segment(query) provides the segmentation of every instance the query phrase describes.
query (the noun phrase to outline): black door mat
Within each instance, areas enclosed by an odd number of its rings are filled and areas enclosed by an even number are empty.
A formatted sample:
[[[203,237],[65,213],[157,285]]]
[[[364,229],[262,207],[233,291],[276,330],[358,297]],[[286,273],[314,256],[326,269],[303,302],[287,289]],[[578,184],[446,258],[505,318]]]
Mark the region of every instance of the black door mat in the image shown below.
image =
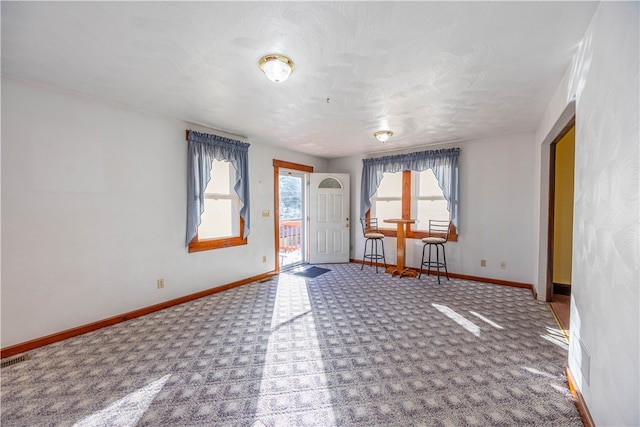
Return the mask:
[[[318,276],[332,270],[318,267],[311,267],[302,271],[294,273],[295,275],[310,278],[314,278]]]

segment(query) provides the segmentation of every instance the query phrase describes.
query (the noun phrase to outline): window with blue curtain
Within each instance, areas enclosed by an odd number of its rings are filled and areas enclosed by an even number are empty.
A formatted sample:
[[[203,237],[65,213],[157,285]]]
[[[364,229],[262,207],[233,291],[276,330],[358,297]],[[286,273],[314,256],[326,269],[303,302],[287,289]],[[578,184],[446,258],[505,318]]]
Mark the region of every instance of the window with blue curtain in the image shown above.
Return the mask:
[[[250,144],[218,136],[190,130],[187,137],[188,141],[188,170],[187,203],[186,244],[189,247],[197,234],[205,204],[205,190],[210,180],[212,165],[215,160],[229,162],[235,170],[235,183],[233,187],[239,199],[239,214],[243,225],[240,238],[246,242],[250,229],[250,208],[249,185],[248,151]],[[230,246],[234,244],[225,244],[221,246]]]
[[[458,163],[460,148],[433,150],[404,154],[392,155],[375,158],[363,159],[363,165],[361,187],[360,216],[364,218],[371,207],[371,198],[376,192],[383,178],[384,173],[392,173],[406,171],[423,171],[431,169],[435,176],[446,200],[451,220],[455,227],[459,229],[459,168]]]

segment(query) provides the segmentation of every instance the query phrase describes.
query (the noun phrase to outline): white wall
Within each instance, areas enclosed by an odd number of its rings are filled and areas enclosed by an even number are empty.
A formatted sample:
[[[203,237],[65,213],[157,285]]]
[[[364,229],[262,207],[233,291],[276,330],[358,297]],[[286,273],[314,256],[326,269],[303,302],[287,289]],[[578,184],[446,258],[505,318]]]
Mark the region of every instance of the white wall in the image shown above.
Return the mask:
[[[550,142],[575,108],[576,124],[574,224],[569,365],[596,425],[640,426],[640,364],[639,221],[639,171],[640,167],[639,130],[640,104],[639,87],[639,2],[602,2],[586,34],[575,62],[558,89],[538,129],[537,137],[539,193],[535,195],[542,212],[548,198],[544,183],[549,171],[544,159]],[[537,284],[539,293],[544,291],[546,256],[546,222],[542,217],[537,230],[539,253]]]
[[[307,164],[319,171],[327,170],[328,161],[250,141],[251,229],[248,245],[189,254],[184,246],[186,209],[186,152],[185,129],[209,130],[179,121],[151,115],[72,94],[2,77],[2,332],[2,347],[8,346],[270,271],[274,270],[273,158]],[[165,278],[165,290],[156,289],[157,278]],[[264,208],[272,213],[267,219],[260,215]],[[262,263],[262,255],[268,256],[268,263]]]
[[[533,233],[534,201],[533,197],[534,179],[534,166],[532,160],[534,153],[534,133],[523,133],[418,149],[412,151],[457,147],[462,149],[460,156],[460,220],[459,241],[447,243],[447,264],[450,272],[481,277],[533,284]],[[354,219],[351,232],[354,249],[351,254],[351,258],[362,259],[364,239],[358,222],[362,165],[362,155],[348,158],[331,160],[329,169],[333,172],[347,172],[351,174],[352,190],[351,214]],[[419,240],[407,238],[407,266],[420,267],[423,243]],[[385,238],[385,248],[390,263],[396,263],[396,238]],[[487,259],[487,267],[480,267],[480,259]],[[507,270],[500,269],[500,261],[507,262]],[[390,153],[367,156],[376,157]]]

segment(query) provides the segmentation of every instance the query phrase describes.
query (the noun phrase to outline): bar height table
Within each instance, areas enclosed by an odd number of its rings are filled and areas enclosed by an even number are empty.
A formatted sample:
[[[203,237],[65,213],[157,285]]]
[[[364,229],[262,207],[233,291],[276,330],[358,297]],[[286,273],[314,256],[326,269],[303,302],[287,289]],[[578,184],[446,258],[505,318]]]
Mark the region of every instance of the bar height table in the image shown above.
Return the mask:
[[[414,219],[384,219],[384,223],[395,223],[397,226],[397,256],[396,267],[388,267],[385,272],[392,274],[392,276],[398,275],[399,277],[406,276],[417,277],[417,272],[411,269],[405,267],[406,228],[408,224],[412,224],[417,221]]]

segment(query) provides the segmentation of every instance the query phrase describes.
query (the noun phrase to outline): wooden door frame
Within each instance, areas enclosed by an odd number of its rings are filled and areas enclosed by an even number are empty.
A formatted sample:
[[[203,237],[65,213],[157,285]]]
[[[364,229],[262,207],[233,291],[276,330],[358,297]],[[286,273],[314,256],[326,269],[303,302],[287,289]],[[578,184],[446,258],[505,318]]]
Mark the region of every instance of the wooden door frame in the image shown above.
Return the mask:
[[[279,184],[280,168],[309,173],[313,173],[314,168],[311,166],[274,159],[273,158],[274,174],[274,223],[275,257],[274,255],[275,263],[275,272],[279,274],[280,270],[279,247],[280,246],[279,237],[280,220],[279,219]]]

